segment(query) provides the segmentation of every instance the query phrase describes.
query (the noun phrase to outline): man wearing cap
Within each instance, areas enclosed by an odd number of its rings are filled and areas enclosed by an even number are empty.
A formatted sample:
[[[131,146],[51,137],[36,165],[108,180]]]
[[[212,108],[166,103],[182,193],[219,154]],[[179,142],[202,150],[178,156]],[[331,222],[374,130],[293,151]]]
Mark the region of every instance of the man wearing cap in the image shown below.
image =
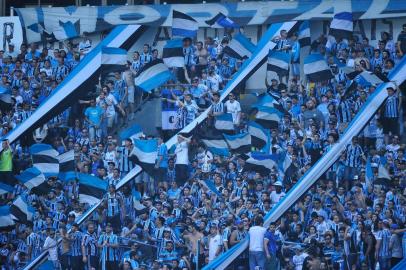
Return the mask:
[[[281,181],[276,181],[273,185],[275,188],[276,189],[272,191],[270,195],[270,198],[273,205],[277,204],[280,200],[282,198],[285,196],[285,192],[282,191],[282,186],[283,186]]]

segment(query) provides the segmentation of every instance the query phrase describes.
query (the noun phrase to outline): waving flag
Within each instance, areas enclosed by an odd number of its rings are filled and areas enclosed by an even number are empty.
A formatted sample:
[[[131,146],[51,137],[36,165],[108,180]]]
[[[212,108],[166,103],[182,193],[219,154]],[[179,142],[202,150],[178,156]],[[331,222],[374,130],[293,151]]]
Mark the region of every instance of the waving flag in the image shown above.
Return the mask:
[[[241,27],[225,15],[223,13],[219,12],[218,14],[211,19],[209,20],[204,21],[213,28],[237,28]]]
[[[233,121],[232,114],[228,113],[225,113],[215,117],[215,128],[220,131],[225,132],[232,132],[235,130]]]
[[[373,172],[370,159],[369,157],[366,163],[365,178],[365,179],[368,184],[372,184],[373,182],[374,175]]]
[[[271,172],[272,168],[277,167],[277,163],[275,160],[275,156],[273,155],[258,153],[249,153],[247,160],[246,158],[244,169],[247,170],[253,170],[259,172],[263,175],[267,175]]]
[[[140,87],[143,91],[148,92],[158,87],[167,81],[172,78],[172,74],[162,60],[157,59],[152,61],[147,64],[140,70],[136,74],[134,82],[136,86]]]
[[[256,122],[265,128],[270,129],[278,128],[280,122],[283,115],[280,111],[274,108],[265,107],[263,106],[258,106],[258,111],[256,115],[255,122]]]
[[[271,51],[273,50],[269,51],[267,69],[267,71],[271,71],[275,72],[280,76],[285,76],[289,74],[289,70],[290,54],[288,53],[277,51]]]
[[[135,139],[139,139],[143,134],[142,127],[136,124],[133,124],[128,128],[124,130],[120,131],[119,136],[122,141],[128,138],[132,139],[134,141]]]
[[[72,38],[77,37],[80,35],[80,19],[79,19],[74,22],[74,23],[70,21],[66,21],[66,22],[59,20],[58,26],[56,26],[53,32],[54,37],[58,40],[63,40]]]
[[[353,18],[351,13],[349,12],[342,12],[334,15],[333,19],[331,22],[330,26],[329,35],[333,36],[337,39],[345,38],[347,39],[351,37],[353,33]]]
[[[158,143],[156,139],[147,140],[143,140],[137,139],[134,142],[134,147],[131,153],[130,154],[130,158],[132,159],[144,169],[147,173],[151,175],[154,171],[154,167],[157,156]]]
[[[113,72],[121,72],[125,70],[127,65],[127,51],[123,49],[119,48],[107,47],[102,47],[101,61],[102,67],[101,65],[102,74],[105,74]]]
[[[14,219],[19,221],[21,223],[31,223],[33,219],[33,215],[35,211],[27,202],[25,198],[24,198],[20,195],[15,199],[10,207],[10,212]]]
[[[231,57],[238,59],[242,59],[251,57],[251,56],[254,51],[256,47],[249,39],[242,34],[238,32],[232,39],[227,46],[223,48],[223,52]]]
[[[59,155],[57,158],[59,163],[59,173],[69,172],[70,171],[74,171],[75,169],[74,154],[74,150],[71,150],[69,151]]]
[[[202,136],[200,136],[202,142],[206,145],[207,149],[215,155],[224,156],[229,156],[230,154],[229,149],[228,151],[228,146],[222,134],[218,132],[214,132],[216,133],[209,134],[205,134]]]
[[[38,195],[44,195],[49,193],[52,187],[48,185],[45,175],[39,170],[35,167],[31,167],[22,172],[21,174],[16,176],[17,179],[21,182],[22,182],[25,187],[32,192]]]
[[[107,182],[95,176],[90,175],[88,174],[78,173],[79,187],[79,201],[82,203],[86,203],[90,205],[93,205],[97,203],[102,199],[105,194],[107,190]]]
[[[15,225],[15,221],[14,221],[10,211],[10,206],[8,205],[3,205],[5,206],[0,206],[0,230],[11,230]]]
[[[270,138],[270,134],[269,130],[265,129],[259,124],[253,121],[252,121],[248,123],[248,132],[251,136],[252,144],[255,148],[261,149],[266,146],[269,142]]]
[[[35,144],[30,147],[30,152],[32,156],[33,163],[33,167],[37,168],[41,172],[46,176],[57,176],[59,172],[59,162],[57,157],[59,153],[50,145],[46,144]]]
[[[181,39],[175,39],[167,41],[167,42],[163,49],[163,61],[167,67],[184,67],[185,63],[183,48],[183,43]]]
[[[267,93],[265,93],[260,95],[256,98],[258,98],[257,102],[252,105],[251,107],[254,108],[263,107],[267,107],[274,108],[278,110],[282,113],[285,113],[286,110],[283,107],[275,98]]]
[[[198,27],[198,23],[196,20],[189,16],[185,14],[175,10],[173,10],[172,19],[172,36],[190,37],[194,37],[197,35]]]
[[[3,111],[8,111],[12,109],[13,105],[13,99],[11,95],[6,93],[0,93],[0,109]]]
[[[326,81],[332,79],[333,77],[332,73],[326,61],[322,55],[320,54],[310,54],[305,58],[304,63],[304,72],[307,76],[310,81],[315,82]]]
[[[301,48],[312,45],[311,44],[310,29],[309,21],[303,21],[299,27],[298,38],[299,43]]]
[[[236,153],[246,153],[250,152],[251,148],[251,135],[248,133],[241,133],[243,134],[231,135],[223,134],[224,137],[230,149],[231,150]]]
[[[11,186],[7,184],[0,182],[0,196],[1,196],[5,194],[13,192],[14,189],[13,186]]]

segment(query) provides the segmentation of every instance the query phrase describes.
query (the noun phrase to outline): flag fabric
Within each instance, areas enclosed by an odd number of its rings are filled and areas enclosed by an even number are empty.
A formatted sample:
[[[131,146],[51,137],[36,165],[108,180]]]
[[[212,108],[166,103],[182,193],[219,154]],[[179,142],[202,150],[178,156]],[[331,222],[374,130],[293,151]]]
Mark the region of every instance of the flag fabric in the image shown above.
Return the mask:
[[[264,148],[269,142],[270,140],[270,134],[269,130],[265,129],[259,124],[251,120],[248,124],[248,133],[251,135],[252,145],[257,148],[260,149]]]
[[[205,179],[204,181],[203,179],[203,184],[212,192],[217,195],[217,196],[222,197],[222,195],[219,190],[218,191],[213,181],[209,179]]]
[[[354,79],[358,85],[360,85],[364,87],[376,86],[384,82],[381,79],[371,72],[365,71],[363,71],[354,78]]]
[[[134,80],[135,85],[141,88],[143,91],[148,92],[158,87],[173,77],[172,73],[169,71],[168,67],[164,64],[162,60],[158,59],[150,62],[141,68],[137,73]]]
[[[285,76],[289,74],[289,69],[290,57],[289,53],[277,51],[270,50],[269,53],[268,58],[267,71],[271,71],[275,72],[280,76]]]
[[[390,175],[388,171],[384,166],[385,165],[380,164],[378,168],[378,179],[384,179],[391,180],[391,179]]]
[[[224,156],[229,156],[230,154],[227,143],[226,142],[222,134],[218,132],[214,133],[208,134],[204,134],[203,136],[199,136],[201,137],[201,141],[205,144],[208,150],[215,155]]]
[[[57,40],[63,40],[72,38],[80,36],[80,20],[78,20],[74,23],[70,21],[62,22],[64,21],[59,20],[59,26],[56,26],[53,32],[54,35]]]
[[[350,38],[353,33],[353,18],[351,13],[349,12],[342,12],[334,15],[333,19],[331,22],[330,27],[329,34],[337,39],[346,38],[346,39]]]
[[[252,108],[257,108],[263,106],[263,107],[267,107],[274,108],[278,110],[282,113],[285,113],[286,111],[283,107],[274,97],[267,93],[265,93],[258,96],[257,97],[257,102],[252,105]]]
[[[181,12],[174,10],[173,9],[172,18],[172,36],[190,37],[194,37],[197,35],[198,27],[198,23],[196,20],[189,16]]]
[[[224,113],[215,117],[215,123],[214,125],[217,130],[224,132],[233,132],[235,129],[233,121],[232,114],[228,113]]]
[[[79,181],[79,201],[82,203],[86,203],[90,205],[93,205],[97,203],[102,199],[106,192],[108,183],[105,181],[95,176],[89,174],[79,173],[78,172],[77,177]]]
[[[258,112],[256,114],[255,122],[256,122],[266,129],[271,129],[278,128],[280,122],[283,116],[283,112],[282,114],[278,109],[270,107],[259,106],[258,108]]]
[[[307,76],[310,81],[315,82],[325,81],[329,80],[334,77],[333,76],[331,71],[326,61],[322,55],[320,54],[310,54],[305,58],[304,63],[304,72]]]
[[[167,42],[163,49],[163,55],[162,57],[164,62],[166,66],[171,67],[184,67],[185,63],[183,48],[183,41],[180,39],[174,39],[167,41]]]
[[[127,51],[121,48],[107,47],[105,47],[105,46],[101,48],[101,66],[102,74],[105,74],[113,72],[121,72],[125,70],[127,65]]]
[[[59,153],[50,145],[46,144],[35,144],[30,147],[30,152],[32,156],[33,166],[43,173],[46,177],[51,176],[58,176],[59,170],[59,162],[57,157]]]
[[[255,51],[256,47],[249,39],[242,34],[238,32],[231,40],[228,45],[223,48],[223,52],[231,57],[238,59],[242,59],[251,57],[252,53]]]
[[[310,26],[309,21],[303,21],[299,27],[298,36],[298,40],[301,48],[312,45],[311,44],[310,30]]]
[[[230,150],[236,153],[246,153],[250,152],[251,148],[251,135],[248,133],[242,133],[240,134],[235,135],[231,135],[223,134],[223,135],[228,145]]]
[[[0,206],[0,230],[8,230],[12,229],[15,225],[15,221],[14,221],[10,211],[10,206],[8,205],[3,205],[5,206]]]
[[[218,14],[211,19],[209,20],[204,21],[213,28],[237,28],[241,27],[225,15],[223,13],[219,12]]]
[[[158,142],[156,139],[145,140],[137,139],[135,140],[134,141],[134,147],[131,153],[130,152],[130,157],[133,161],[141,166],[147,173],[151,175],[154,171],[154,167],[156,160],[157,156]]]
[[[1,95],[0,93],[0,109],[3,111],[8,111],[12,109],[13,105],[13,99],[11,95],[6,93],[2,93]]]
[[[271,172],[272,168],[273,168],[277,167],[277,163],[275,160],[275,156],[273,155],[258,153],[253,152],[248,155],[248,157],[245,162],[244,170],[253,170],[262,174],[263,175],[267,175]]]
[[[24,197],[20,195],[15,199],[10,207],[10,212],[13,217],[13,219],[17,220],[21,223],[31,223],[33,219],[33,217],[35,210],[29,205]]]
[[[74,150],[71,150],[59,155],[57,158],[59,163],[59,173],[64,173],[72,171],[75,171],[74,151]]]
[[[133,141],[136,139],[138,139],[144,134],[142,130],[141,126],[137,125],[138,124],[133,124],[128,128],[124,130],[120,131],[119,136],[121,140],[122,141],[128,138],[132,139]]]
[[[43,195],[48,194],[52,187],[48,185],[47,180],[44,174],[39,170],[35,167],[31,167],[22,172],[21,174],[16,176],[17,179],[29,190],[33,193],[39,195]]]
[[[7,193],[12,193],[14,189],[13,186],[11,186],[7,184],[0,182],[0,196],[1,196]]]

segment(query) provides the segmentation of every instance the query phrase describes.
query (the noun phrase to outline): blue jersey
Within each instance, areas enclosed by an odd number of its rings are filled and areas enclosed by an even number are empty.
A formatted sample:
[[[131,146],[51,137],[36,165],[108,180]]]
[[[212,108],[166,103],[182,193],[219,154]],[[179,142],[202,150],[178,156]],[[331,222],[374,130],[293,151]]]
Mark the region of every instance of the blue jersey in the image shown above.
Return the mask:
[[[118,251],[117,248],[110,247],[104,246],[101,251],[102,259],[103,260],[111,262],[114,261],[119,261]],[[106,242],[107,243],[111,245],[114,244],[118,244],[118,238],[116,234],[111,233],[109,234],[104,234],[99,237],[99,239],[98,244],[101,245]]]
[[[395,118],[399,117],[399,109],[398,111],[399,105],[399,98],[394,95],[390,96],[386,99],[384,115],[386,118]]]
[[[71,255],[74,256],[82,256],[82,252],[81,248],[83,235],[82,232],[78,231],[76,232],[74,232],[71,236]]]
[[[376,239],[379,240],[380,240],[380,244],[378,253],[379,257],[388,258],[392,257],[391,256],[391,251],[389,246],[390,242],[391,234],[389,230],[387,229],[383,229],[377,233]]]

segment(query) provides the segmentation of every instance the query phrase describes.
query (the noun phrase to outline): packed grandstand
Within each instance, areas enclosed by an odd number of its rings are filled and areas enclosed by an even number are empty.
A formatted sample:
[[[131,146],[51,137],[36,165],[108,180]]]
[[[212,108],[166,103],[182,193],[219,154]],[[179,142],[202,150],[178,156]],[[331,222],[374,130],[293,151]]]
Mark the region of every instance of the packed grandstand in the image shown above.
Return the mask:
[[[406,257],[406,154],[404,82],[406,78],[406,23],[396,33],[383,31],[373,40],[354,31],[354,14],[348,11],[331,13],[328,32],[316,35],[312,32],[321,21],[298,21],[274,23],[254,41],[244,30],[245,24],[236,17],[220,13],[202,23],[193,18],[194,5],[189,5],[187,14],[173,9],[169,36],[159,44],[142,39],[152,31],[141,27],[118,26],[104,31],[103,39],[95,41],[91,33],[84,34],[68,21],[59,24],[63,33],[50,31],[50,24],[27,25],[27,17],[34,9],[16,10],[23,23],[24,41],[17,44],[9,40],[0,52],[0,108],[2,141],[0,159],[0,269],[188,269],[233,269],[237,270],[320,269],[392,269]],[[153,118],[156,113],[161,114],[162,122],[158,129]],[[138,117],[146,108],[148,120]],[[150,106],[158,98],[161,108]],[[55,15],[53,7],[41,10]],[[257,80],[252,88],[251,75]]]

